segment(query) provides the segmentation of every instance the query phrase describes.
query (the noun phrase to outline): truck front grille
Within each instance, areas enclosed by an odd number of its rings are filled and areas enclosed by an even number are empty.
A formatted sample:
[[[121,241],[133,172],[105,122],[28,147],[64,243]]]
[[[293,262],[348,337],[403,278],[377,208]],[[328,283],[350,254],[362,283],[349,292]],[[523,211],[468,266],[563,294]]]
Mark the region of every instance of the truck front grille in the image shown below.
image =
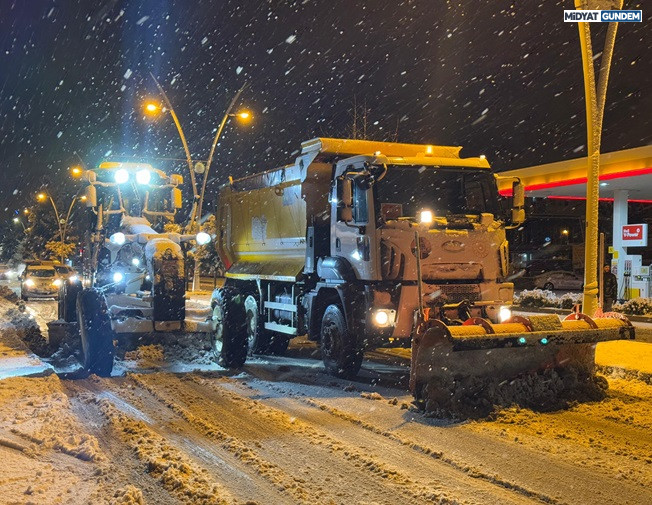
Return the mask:
[[[476,284],[444,284],[438,286],[446,302],[451,303],[455,303],[467,300],[472,302],[481,300],[481,295],[480,286]]]

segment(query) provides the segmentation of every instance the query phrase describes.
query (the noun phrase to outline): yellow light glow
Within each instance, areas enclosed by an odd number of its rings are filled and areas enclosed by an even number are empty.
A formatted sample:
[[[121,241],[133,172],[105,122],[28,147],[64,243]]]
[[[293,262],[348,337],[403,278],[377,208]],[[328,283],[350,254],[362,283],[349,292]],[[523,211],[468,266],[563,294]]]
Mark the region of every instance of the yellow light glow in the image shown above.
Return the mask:
[[[249,111],[245,110],[238,112],[236,115],[237,118],[243,121],[247,121],[251,119],[252,117],[251,113]]]
[[[155,114],[159,112],[160,108],[157,104],[150,102],[145,105],[145,111],[150,114]]]
[[[38,201],[43,201],[47,198],[46,197],[45,193],[38,193],[36,197]]]
[[[13,221],[14,223],[18,223],[20,222],[19,218],[15,217],[14,216]]]
[[[80,166],[72,166],[70,170],[73,177],[80,177],[83,171]]]
[[[85,195],[83,197],[82,195],[79,199],[81,200],[79,201],[86,202],[87,198]]]
[[[431,145],[427,145],[429,146],[426,146],[426,154],[432,154],[433,150],[433,147]]]
[[[564,229],[561,231],[562,235],[567,236],[569,235],[569,231],[568,229]]]
[[[28,214],[30,213],[30,210],[27,208],[26,207],[23,211],[23,213],[27,215]]]

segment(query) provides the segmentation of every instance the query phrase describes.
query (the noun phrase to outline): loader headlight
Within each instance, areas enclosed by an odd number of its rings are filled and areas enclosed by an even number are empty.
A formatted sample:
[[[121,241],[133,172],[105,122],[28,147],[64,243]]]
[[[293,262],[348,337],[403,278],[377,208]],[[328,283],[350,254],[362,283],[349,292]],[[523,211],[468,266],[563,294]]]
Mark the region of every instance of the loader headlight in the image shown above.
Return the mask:
[[[511,309],[509,307],[503,306],[499,309],[498,317],[500,322],[504,322],[508,320],[512,317]]]
[[[146,170],[139,170],[136,174],[136,180],[138,184],[145,185],[149,184],[151,180],[151,175],[150,171]]]
[[[79,277],[77,275],[73,275],[69,277],[69,282],[71,283],[75,283],[79,281]]]
[[[522,345],[526,344],[527,341],[525,337],[519,337],[518,339],[518,343]]]
[[[211,240],[211,236],[208,233],[204,232],[198,232],[196,236],[196,240],[199,246],[200,245],[204,245],[208,244]]]
[[[109,239],[111,243],[118,245],[122,245],[124,244],[126,240],[126,236],[122,232],[119,232],[112,234]]]
[[[546,337],[540,339],[540,343],[543,345],[547,345],[549,341],[547,340],[549,339],[545,338]]]
[[[25,285],[28,287],[33,287],[35,286],[35,282],[31,279],[26,279],[25,281]]]
[[[374,312],[373,317],[373,321],[376,326],[381,327],[386,327],[394,324],[395,318],[395,311],[390,309],[379,309]]]
[[[114,175],[114,179],[117,184],[122,184],[128,182],[129,178],[129,173],[126,169],[122,168],[117,170]]]
[[[131,259],[133,260],[131,261],[133,266],[138,267],[140,264],[140,259],[135,257]]]
[[[63,283],[61,279],[55,279],[52,284],[56,287],[60,287]]]
[[[113,279],[114,283],[119,283],[123,281],[124,277],[124,275],[120,272],[115,272],[113,275]]]

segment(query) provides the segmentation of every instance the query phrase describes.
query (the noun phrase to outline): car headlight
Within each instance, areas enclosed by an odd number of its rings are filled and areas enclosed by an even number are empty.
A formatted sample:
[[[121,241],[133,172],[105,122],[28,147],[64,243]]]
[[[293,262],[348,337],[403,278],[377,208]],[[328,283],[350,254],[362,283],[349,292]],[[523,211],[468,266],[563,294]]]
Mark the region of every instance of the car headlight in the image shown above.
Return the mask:
[[[129,173],[126,169],[122,168],[117,170],[114,175],[114,179],[117,184],[122,184],[128,182],[129,178]]]
[[[379,309],[374,312],[373,317],[373,321],[376,326],[381,327],[386,327],[394,324],[395,320],[396,311],[391,309]]]
[[[52,284],[57,287],[60,287],[63,283],[61,279],[55,279]]]
[[[31,279],[26,279],[25,282],[24,282],[27,287],[33,287],[35,286],[35,282]]]
[[[76,275],[71,275],[68,279],[70,283],[75,283],[79,281],[79,277]]]
[[[112,234],[109,239],[111,243],[118,245],[122,245],[126,242],[126,238],[125,234],[121,232],[117,232],[117,233]]]
[[[145,185],[149,184],[151,179],[151,175],[150,171],[146,170],[141,170],[136,173],[136,181],[140,184]]]
[[[196,236],[196,240],[199,245],[205,245],[209,243],[211,241],[211,237],[208,233],[204,232],[198,232]]]
[[[113,279],[114,283],[119,283],[123,281],[124,277],[124,275],[120,272],[116,272],[114,273],[113,274]]]
[[[505,306],[501,306],[499,310],[498,316],[499,320],[501,323],[511,319],[512,315],[511,309],[510,308]]]

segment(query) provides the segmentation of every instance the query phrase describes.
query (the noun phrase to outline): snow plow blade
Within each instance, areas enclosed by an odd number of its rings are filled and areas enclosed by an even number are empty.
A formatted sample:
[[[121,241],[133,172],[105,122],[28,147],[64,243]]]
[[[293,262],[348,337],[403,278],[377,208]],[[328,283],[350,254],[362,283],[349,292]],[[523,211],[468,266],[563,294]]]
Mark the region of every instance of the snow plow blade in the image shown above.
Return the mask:
[[[486,410],[495,404],[516,403],[531,407],[552,408],[560,396],[569,397],[574,391],[588,397],[598,389],[595,379],[595,346],[598,342],[634,338],[634,328],[626,318],[605,318],[593,319],[583,314],[574,313],[561,321],[557,315],[545,315],[526,317],[514,316],[508,322],[497,324],[478,318],[470,318],[462,325],[448,326],[439,320],[430,320],[423,322],[412,342],[410,388],[417,402],[429,411],[441,410],[462,412]]]

